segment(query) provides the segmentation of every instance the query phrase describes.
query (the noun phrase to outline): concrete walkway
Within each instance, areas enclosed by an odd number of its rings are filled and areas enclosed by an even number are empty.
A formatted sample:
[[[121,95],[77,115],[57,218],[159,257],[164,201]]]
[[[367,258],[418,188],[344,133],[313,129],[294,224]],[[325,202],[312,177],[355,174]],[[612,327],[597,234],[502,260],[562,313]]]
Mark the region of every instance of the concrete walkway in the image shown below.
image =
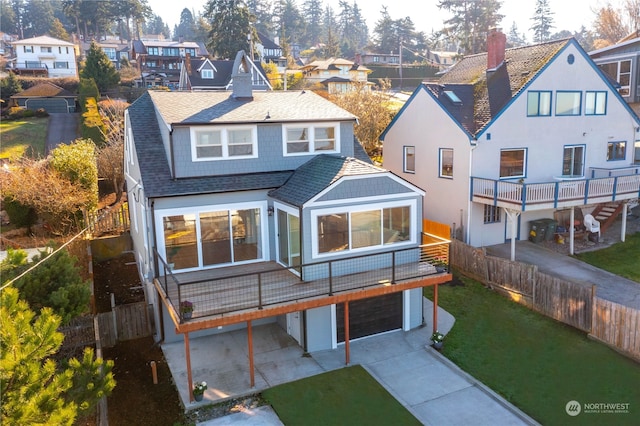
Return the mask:
[[[464,372],[428,345],[432,329],[431,322],[433,305],[425,298],[424,309],[425,327],[406,332],[396,331],[353,341],[350,347],[351,365],[360,364],[375,378],[404,406],[425,425],[483,425],[487,424],[516,425],[538,424],[533,420],[482,384]],[[345,354],[343,344],[335,350],[314,352],[310,356],[303,356],[302,349],[277,325],[275,323],[254,327],[255,370],[256,386],[252,389],[249,384],[246,330],[239,330],[215,336],[190,339],[194,380],[205,380],[209,386],[202,402],[192,404],[187,401],[184,405],[191,408],[257,392],[273,386],[345,367]],[[200,423],[207,426],[216,426],[233,424],[252,425],[277,425],[281,423],[269,407],[255,409]],[[163,344],[163,350],[182,400],[186,402],[186,375],[183,343]],[[454,324],[453,317],[440,308],[438,312],[439,330],[446,334]]]

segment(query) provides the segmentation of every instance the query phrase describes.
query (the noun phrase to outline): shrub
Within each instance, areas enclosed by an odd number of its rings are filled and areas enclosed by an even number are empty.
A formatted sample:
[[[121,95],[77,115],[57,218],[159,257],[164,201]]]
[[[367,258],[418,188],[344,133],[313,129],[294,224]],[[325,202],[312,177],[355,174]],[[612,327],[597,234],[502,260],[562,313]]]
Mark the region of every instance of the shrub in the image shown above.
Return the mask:
[[[35,116],[35,112],[33,110],[25,109],[23,113],[23,117],[26,118],[34,117]]]
[[[35,111],[35,116],[38,117],[45,117],[49,116],[49,114],[44,108],[40,108]]]
[[[4,197],[3,205],[7,213],[12,224],[18,227],[27,227],[29,232],[32,226],[36,223],[38,217],[36,211],[32,206],[28,206],[23,204],[8,197]]]
[[[25,109],[21,107],[17,106],[13,106],[15,107],[10,107],[7,114],[10,119],[14,119],[15,120],[23,118]]]

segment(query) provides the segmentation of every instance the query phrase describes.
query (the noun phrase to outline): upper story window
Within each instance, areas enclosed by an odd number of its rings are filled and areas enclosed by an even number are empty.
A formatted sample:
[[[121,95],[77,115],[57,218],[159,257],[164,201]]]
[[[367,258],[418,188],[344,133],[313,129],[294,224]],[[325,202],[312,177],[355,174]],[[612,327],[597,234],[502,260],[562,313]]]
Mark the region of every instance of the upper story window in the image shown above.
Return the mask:
[[[23,49],[25,53],[33,53],[34,51],[34,50],[33,46],[25,46],[27,45],[23,46]]]
[[[582,91],[557,91],[556,94],[556,116],[572,116],[581,114],[581,103]]]
[[[150,55],[155,55],[155,56],[159,55],[159,47],[147,47],[147,54]]]
[[[439,177],[449,178],[453,178],[453,149],[449,149],[441,148],[439,151],[439,156],[440,170]]]
[[[598,65],[599,68],[620,84],[618,91],[622,96],[629,96],[630,92],[631,72],[632,65],[631,64],[631,60],[622,60],[609,63],[606,63]]]
[[[626,142],[622,141],[616,142],[609,142],[607,145],[607,161],[615,161],[624,160],[626,156]]]
[[[56,61],[58,62],[54,62],[54,69],[68,69],[69,67],[69,63],[65,61]]]
[[[585,94],[585,115],[606,115],[607,92],[605,91],[587,91]]]
[[[380,60],[379,56],[374,56],[373,58],[373,62],[375,63],[380,62]]]
[[[43,53],[52,53],[52,48],[49,46],[41,46],[40,48],[40,52]]]
[[[527,95],[527,116],[551,116],[551,91],[529,91]]]
[[[415,146],[404,146],[404,172],[411,173],[415,173]]]
[[[500,153],[500,178],[514,178],[525,177],[526,167],[526,156],[527,152],[525,148],[520,149],[503,149]]]
[[[116,60],[116,49],[114,48],[103,48],[103,50],[107,57],[111,60]]]
[[[180,55],[179,48],[172,48],[166,47],[164,48],[163,49],[163,56],[178,56]]]
[[[635,141],[634,148],[634,164],[640,164],[640,141]]]
[[[349,70],[349,67],[347,66],[340,66],[339,69],[340,70],[339,74],[344,75],[348,74]]]
[[[196,55],[196,51],[195,48],[186,48],[184,49],[185,55],[188,54],[192,57],[194,57]]]
[[[563,154],[563,161],[562,174],[565,176],[584,176],[584,155],[585,149],[584,145],[578,145],[574,146],[565,146]]]
[[[339,147],[338,128],[337,124],[331,125],[313,125],[297,124],[285,126],[283,131],[284,139],[284,155],[294,155],[316,153],[327,153],[339,151]]]
[[[202,69],[201,72],[201,78],[204,79],[212,79],[214,78],[214,74],[212,69]]]
[[[203,127],[192,129],[192,161],[213,160],[234,158],[257,158],[257,144],[256,131],[255,127],[217,128],[208,128]]]

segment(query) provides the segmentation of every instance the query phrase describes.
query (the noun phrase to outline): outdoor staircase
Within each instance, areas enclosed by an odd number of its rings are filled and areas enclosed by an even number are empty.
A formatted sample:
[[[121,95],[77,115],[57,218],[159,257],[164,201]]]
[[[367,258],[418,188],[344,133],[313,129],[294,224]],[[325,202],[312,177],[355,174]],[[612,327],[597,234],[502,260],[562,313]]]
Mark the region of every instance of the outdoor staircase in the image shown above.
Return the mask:
[[[623,208],[623,202],[611,202],[607,203],[598,204],[591,214],[593,215],[596,220],[600,222],[600,226],[601,232],[605,232],[613,223],[617,218]]]

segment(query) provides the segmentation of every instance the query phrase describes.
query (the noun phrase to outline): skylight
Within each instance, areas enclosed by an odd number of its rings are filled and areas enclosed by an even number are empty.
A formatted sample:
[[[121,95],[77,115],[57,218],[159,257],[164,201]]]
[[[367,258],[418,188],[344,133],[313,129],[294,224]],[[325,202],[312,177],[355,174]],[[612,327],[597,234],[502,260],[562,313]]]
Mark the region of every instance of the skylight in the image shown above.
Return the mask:
[[[455,104],[462,104],[462,102],[460,99],[453,91],[445,90],[444,93],[449,99],[449,100]]]

